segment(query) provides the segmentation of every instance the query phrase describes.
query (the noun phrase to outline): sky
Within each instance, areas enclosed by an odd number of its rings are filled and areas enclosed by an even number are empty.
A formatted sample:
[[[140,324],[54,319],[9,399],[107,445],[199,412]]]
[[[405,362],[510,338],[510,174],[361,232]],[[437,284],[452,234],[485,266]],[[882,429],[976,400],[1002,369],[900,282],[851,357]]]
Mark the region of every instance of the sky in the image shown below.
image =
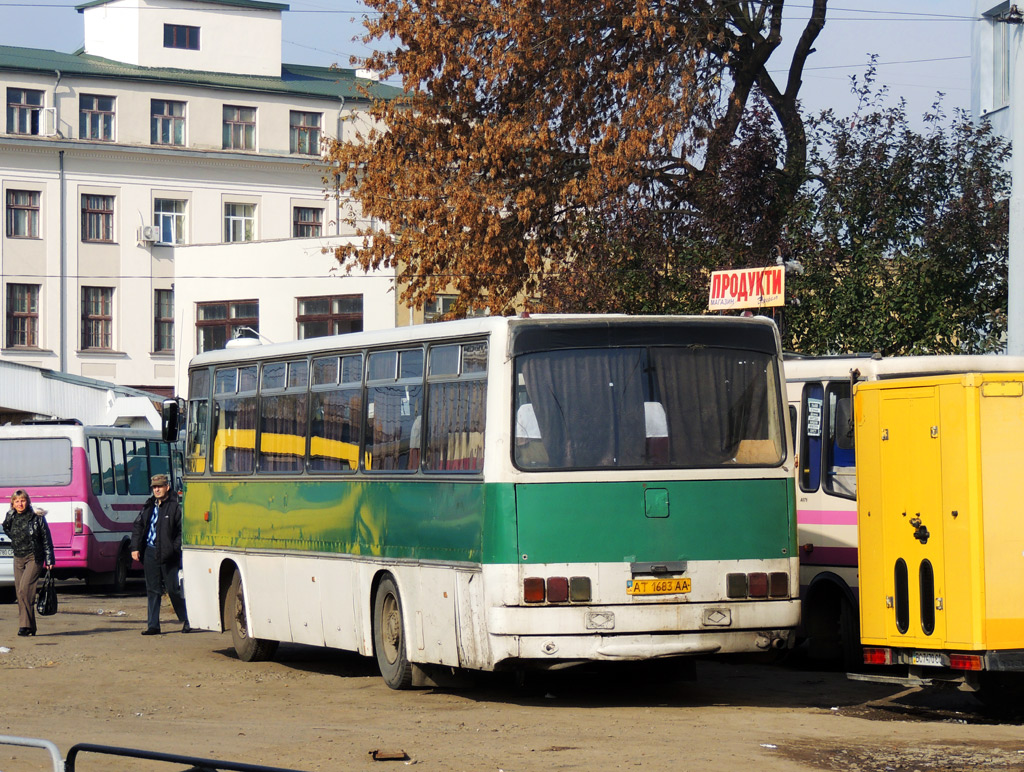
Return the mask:
[[[831,107],[841,114],[851,114],[856,104],[849,90],[850,74],[862,74],[871,54],[877,55],[879,81],[887,85],[892,98],[906,98],[911,116],[919,116],[928,110],[941,90],[946,111],[970,105],[970,43],[973,2],[961,0],[831,0],[826,25],[807,64],[802,92],[805,108],[813,112]],[[291,9],[283,14],[283,58],[286,63],[350,67],[349,56],[367,54],[368,48],[353,39],[362,34],[361,21],[369,11],[356,0],[285,0]],[[72,52],[83,46],[83,16],[74,10],[76,2],[61,0],[0,0],[0,44]],[[812,0],[786,0],[787,13],[794,20],[785,26],[783,47],[769,65],[784,80],[791,46],[802,29],[799,17],[808,15]]]

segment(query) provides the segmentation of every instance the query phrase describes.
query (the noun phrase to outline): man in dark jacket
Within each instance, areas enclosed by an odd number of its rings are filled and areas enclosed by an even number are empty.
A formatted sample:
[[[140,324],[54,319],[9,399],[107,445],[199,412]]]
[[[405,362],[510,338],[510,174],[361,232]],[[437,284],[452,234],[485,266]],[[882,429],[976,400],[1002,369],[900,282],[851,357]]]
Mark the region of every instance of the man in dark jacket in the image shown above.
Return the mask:
[[[171,492],[167,475],[158,474],[151,477],[151,487],[153,494],[147,501],[134,522],[131,541],[132,558],[143,563],[148,601],[147,629],[143,631],[143,635],[160,635],[160,609],[163,592],[166,590],[179,621],[183,623],[182,633],[187,633],[191,631],[187,618],[185,603],[181,590],[179,575],[182,563],[181,546],[181,531],[182,515],[178,497]]]

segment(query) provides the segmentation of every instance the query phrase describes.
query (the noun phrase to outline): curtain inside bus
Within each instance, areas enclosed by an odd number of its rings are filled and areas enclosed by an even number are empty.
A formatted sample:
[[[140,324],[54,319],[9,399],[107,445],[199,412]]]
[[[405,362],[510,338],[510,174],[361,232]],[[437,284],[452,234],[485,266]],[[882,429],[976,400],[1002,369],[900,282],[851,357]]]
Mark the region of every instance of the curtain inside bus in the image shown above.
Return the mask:
[[[517,356],[517,412],[516,463],[524,468],[561,469],[621,467],[668,468],[697,468],[733,464],[775,465],[781,461],[783,442],[774,364],[770,354],[701,347],[636,347],[632,348],[556,350]]]

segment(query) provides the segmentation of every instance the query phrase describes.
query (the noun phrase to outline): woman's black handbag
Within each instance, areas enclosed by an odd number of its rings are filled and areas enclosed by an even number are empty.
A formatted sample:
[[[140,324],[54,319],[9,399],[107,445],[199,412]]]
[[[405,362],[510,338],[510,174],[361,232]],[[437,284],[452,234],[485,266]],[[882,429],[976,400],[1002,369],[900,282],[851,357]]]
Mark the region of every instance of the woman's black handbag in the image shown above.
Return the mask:
[[[48,568],[44,577],[37,591],[36,602],[36,613],[42,616],[48,616],[56,614],[58,606],[58,599],[54,579]]]

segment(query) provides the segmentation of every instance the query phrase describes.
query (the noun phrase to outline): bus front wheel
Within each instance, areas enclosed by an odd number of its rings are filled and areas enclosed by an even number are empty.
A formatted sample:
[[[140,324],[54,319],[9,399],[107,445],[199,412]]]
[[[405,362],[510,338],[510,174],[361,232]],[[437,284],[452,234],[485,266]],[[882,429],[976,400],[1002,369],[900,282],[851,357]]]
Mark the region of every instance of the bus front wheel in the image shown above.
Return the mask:
[[[223,618],[225,625],[231,633],[233,646],[239,659],[246,662],[265,661],[272,658],[278,646],[278,642],[269,640],[249,637],[243,587],[240,573],[235,571],[224,601]]]
[[[410,688],[412,681],[412,667],[408,659],[407,654],[402,606],[398,590],[392,577],[387,575],[379,584],[375,598],[373,624],[374,651],[382,677],[390,688],[398,690]]]

